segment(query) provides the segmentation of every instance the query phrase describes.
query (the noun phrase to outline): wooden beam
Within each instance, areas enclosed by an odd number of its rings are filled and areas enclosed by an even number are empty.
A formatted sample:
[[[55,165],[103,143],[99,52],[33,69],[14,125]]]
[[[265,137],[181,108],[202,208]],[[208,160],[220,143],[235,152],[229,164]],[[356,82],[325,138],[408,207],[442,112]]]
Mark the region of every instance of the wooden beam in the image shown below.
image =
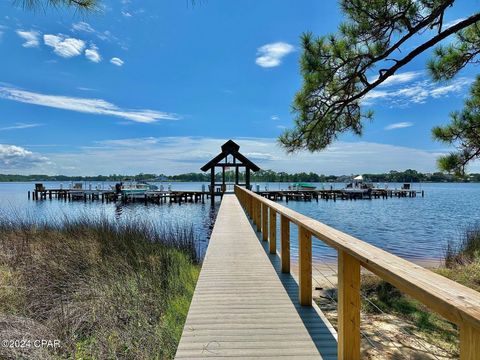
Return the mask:
[[[262,216],[261,212],[262,206],[260,201],[258,200],[256,200],[256,214],[257,222],[256,220],[257,227],[257,231],[261,231],[261,214]]]
[[[480,329],[471,327],[467,324],[462,324],[460,327],[460,360],[480,360]]]
[[[268,239],[268,207],[266,204],[262,203],[261,205],[262,211],[261,215],[262,219],[262,229],[261,227],[262,235],[262,239],[263,241],[267,241]]]
[[[222,167],[222,192],[225,192],[226,191],[225,178],[225,167]]]
[[[345,251],[340,251],[338,255],[338,360],[360,360],[360,309],[361,305],[360,298],[360,263],[353,257],[349,255]]]
[[[210,188],[210,192],[211,206],[213,207],[215,203],[215,168],[214,165],[211,169],[211,175]]]
[[[240,163],[236,163],[232,162],[233,163],[220,163],[215,165],[215,166],[220,167],[236,167],[234,168],[246,167],[246,165]]]
[[[298,230],[299,256],[299,299],[300,305],[305,306],[312,306],[312,249],[311,234],[308,230],[301,226],[300,225]]]
[[[281,269],[283,273],[290,273],[290,221],[283,215],[281,215]]]
[[[269,211],[270,222],[269,223],[270,227],[269,228],[269,250],[270,254],[276,254],[276,214],[275,210],[271,209]]]

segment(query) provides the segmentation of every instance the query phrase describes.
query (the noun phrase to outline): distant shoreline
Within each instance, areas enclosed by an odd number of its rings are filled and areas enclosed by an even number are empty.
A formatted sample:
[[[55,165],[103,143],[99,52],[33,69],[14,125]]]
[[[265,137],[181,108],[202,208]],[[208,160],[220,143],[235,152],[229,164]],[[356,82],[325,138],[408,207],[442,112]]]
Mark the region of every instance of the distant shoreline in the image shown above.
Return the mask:
[[[340,183],[351,182],[353,177],[357,175],[362,175],[366,182],[377,183],[453,183],[480,182],[480,173],[471,173],[462,178],[440,172],[426,173],[422,173],[411,169],[403,171],[392,170],[386,173],[369,173],[342,175],[328,175],[311,172],[290,173],[284,172],[278,172],[270,170],[262,170],[252,173],[251,178],[251,182],[274,183],[279,182],[288,183],[301,182],[324,183]],[[34,174],[29,175],[13,174],[0,174],[0,182],[41,182],[54,181],[58,182],[67,181],[109,181],[113,182],[128,181],[171,182],[210,182],[210,173],[193,172],[173,175],[142,173],[134,175],[119,174],[82,176],[78,175],[70,176],[56,174],[58,175]],[[232,182],[235,177],[235,173],[232,169],[225,172],[225,178],[228,182]],[[216,173],[217,180],[222,178],[222,173]],[[243,178],[244,174],[240,173],[240,181],[244,180]]]
[[[0,180],[0,183],[24,183],[47,182],[70,182],[74,181],[81,182],[103,182],[140,181],[133,179],[108,179],[102,180],[86,178],[73,178],[69,179],[43,179],[21,180]],[[461,181],[456,181],[370,181],[373,183],[377,183],[396,184],[401,183],[424,184],[439,184],[446,183],[444,184],[453,183],[451,184],[460,183],[480,183],[480,180],[467,180]],[[291,183],[295,182],[318,183],[343,183],[347,182],[346,180],[338,181],[318,181],[296,180],[275,181],[265,180],[252,180],[252,183]],[[181,183],[209,183],[210,180],[168,180],[145,179],[146,182]],[[232,181],[227,181],[227,183],[232,183]]]

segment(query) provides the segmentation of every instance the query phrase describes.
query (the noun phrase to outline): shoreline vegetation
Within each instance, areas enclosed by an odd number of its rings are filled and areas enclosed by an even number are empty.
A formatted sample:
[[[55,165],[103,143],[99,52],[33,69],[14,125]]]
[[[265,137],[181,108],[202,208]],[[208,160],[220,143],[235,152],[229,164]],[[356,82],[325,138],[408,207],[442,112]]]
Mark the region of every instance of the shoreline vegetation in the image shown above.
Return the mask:
[[[210,182],[210,173],[188,173],[176,175],[170,175],[141,173],[136,175],[125,175],[117,174],[107,175],[85,176],[46,175],[40,174],[24,175],[14,174],[0,174],[0,182],[21,182],[44,181],[118,181],[133,180],[156,181],[183,182]],[[422,173],[411,169],[403,171],[398,171],[392,170],[388,173],[372,174],[360,174],[367,180],[373,182],[393,182],[397,183],[406,182],[480,182],[480,173],[473,173],[461,178],[440,172],[430,173]],[[251,175],[251,181],[256,182],[346,182],[351,181],[353,175],[324,175],[311,172],[309,173],[304,172],[296,173],[277,172],[270,170],[261,170]],[[234,171],[226,171],[226,179],[234,179]],[[221,173],[218,173],[216,177],[221,178]]]
[[[43,339],[57,342],[58,346],[46,347],[0,347],[0,359],[65,359],[104,359],[111,358],[134,359],[173,359],[178,344],[200,269],[194,238],[193,229],[186,226],[155,226],[148,222],[120,222],[103,218],[90,218],[86,216],[76,220],[62,219],[53,224],[36,221],[0,220],[0,338],[33,341]]]
[[[459,359],[459,331],[457,326],[441,317],[416,300],[404,294],[384,280],[369,272],[364,272],[362,276],[361,286],[362,300],[362,318],[361,322],[362,340],[362,358],[375,360],[408,357],[413,359]],[[480,291],[480,222],[467,228],[459,241],[449,241],[445,251],[444,259],[441,265],[430,270],[477,291]],[[331,280],[323,283],[324,287],[319,291],[316,300],[319,305],[331,323],[336,327],[337,317],[337,293],[334,284]]]

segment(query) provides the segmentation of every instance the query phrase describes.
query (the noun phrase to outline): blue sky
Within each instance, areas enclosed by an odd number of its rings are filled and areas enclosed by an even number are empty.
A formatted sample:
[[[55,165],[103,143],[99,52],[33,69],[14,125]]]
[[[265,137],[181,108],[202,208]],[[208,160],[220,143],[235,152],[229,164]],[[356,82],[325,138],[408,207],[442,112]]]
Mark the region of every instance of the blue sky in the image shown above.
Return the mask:
[[[263,168],[286,171],[312,171],[329,174],[347,174],[413,168],[422,171],[435,171],[435,158],[451,149],[432,141],[430,133],[432,126],[447,122],[449,112],[461,108],[466,94],[479,68],[469,67],[450,83],[432,83],[425,71],[428,53],[412,62],[387,83],[364,99],[364,105],[375,110],[375,120],[367,125],[363,138],[346,135],[324,153],[287,155],[275,144],[276,136],[292,125],[291,102],[302,83],[297,63],[300,55],[299,39],[302,32],[309,31],[319,35],[335,32],[342,18],[336,1],[291,0],[199,1],[193,6],[187,1],[142,1],[138,0],[102,1],[100,11],[86,15],[63,9],[27,11],[14,6],[10,0],[0,0],[0,7],[0,86],[0,173],[97,174],[150,172],[170,174],[196,170],[217,153],[221,144],[231,138],[237,140],[243,152]],[[462,0],[448,11],[445,21],[451,23],[468,15],[480,7],[480,0]],[[480,171],[480,165],[473,164],[470,171]]]

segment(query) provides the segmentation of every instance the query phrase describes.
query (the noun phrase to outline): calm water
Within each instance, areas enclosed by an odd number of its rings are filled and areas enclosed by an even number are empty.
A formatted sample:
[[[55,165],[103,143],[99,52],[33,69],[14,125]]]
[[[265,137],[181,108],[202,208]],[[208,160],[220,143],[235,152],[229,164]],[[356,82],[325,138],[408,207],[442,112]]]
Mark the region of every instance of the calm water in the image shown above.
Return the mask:
[[[189,204],[190,203],[155,205],[151,204],[145,205],[141,203],[129,204],[101,203],[101,201],[89,202],[78,201],[68,202],[56,200],[32,201],[27,199],[27,191],[34,188],[34,183],[0,183],[0,216],[9,217],[13,219],[21,218],[56,221],[60,220],[65,216],[71,219],[86,216],[104,216],[111,219],[126,220],[147,220],[159,226],[164,224],[176,226],[184,226],[193,227],[199,252],[202,257],[206,249],[219,204],[212,210],[209,202],[204,204],[199,203]],[[188,189],[196,189],[201,190],[202,183],[177,183],[172,185],[173,190]],[[97,188],[110,189],[110,186],[116,183],[100,182],[89,182],[84,184],[84,188]],[[71,182],[44,182],[45,188],[71,188]],[[163,183],[164,188],[168,188],[169,183]]]
[[[413,184],[414,188],[425,191],[425,197],[350,201],[289,202],[286,206],[400,256],[413,260],[441,259],[448,239],[458,240],[463,230],[468,226],[480,220],[480,184]],[[210,208],[209,204],[155,205],[132,204],[124,205],[76,202],[66,203],[57,200],[47,201],[28,201],[26,192],[34,187],[32,183],[0,183],[0,215],[5,216],[28,216],[40,219],[54,219],[64,215],[71,217],[80,216],[86,213],[92,215],[100,214],[116,219],[125,219],[146,218],[152,221],[162,223],[186,224],[194,227],[201,252],[206,248],[215,214]],[[313,243],[313,257],[334,259],[335,252],[316,239]],[[201,190],[202,183],[162,183],[166,189],[171,184],[172,190]],[[262,191],[266,186],[271,190],[287,188],[289,184],[273,183],[271,184],[258,184]],[[297,229],[292,225],[292,254],[295,258],[297,253],[296,244]],[[87,189],[89,185],[108,188],[108,183],[85,183]],[[46,183],[47,187],[59,187],[61,183]],[[401,184],[388,184],[389,188],[399,187]],[[332,184],[336,188],[341,188],[344,184]],[[69,187],[70,183],[64,182],[62,187]],[[316,184],[320,189],[323,184]]]

